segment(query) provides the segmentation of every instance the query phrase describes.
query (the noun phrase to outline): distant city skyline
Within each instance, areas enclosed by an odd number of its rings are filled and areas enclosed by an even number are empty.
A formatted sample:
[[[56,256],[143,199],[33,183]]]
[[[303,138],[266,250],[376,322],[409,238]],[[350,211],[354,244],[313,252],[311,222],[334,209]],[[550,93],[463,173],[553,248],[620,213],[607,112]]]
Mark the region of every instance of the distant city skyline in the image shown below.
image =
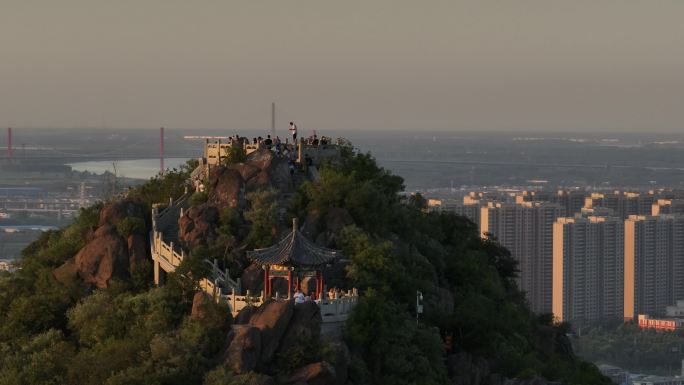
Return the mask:
[[[278,125],[296,119],[302,128],[485,131],[576,132],[677,132],[684,128],[684,46],[683,3],[678,1],[641,2],[612,0],[551,2],[539,0],[500,2],[476,0],[416,2],[401,0],[326,2],[307,0],[296,2],[189,2],[161,0],[102,2],[67,0],[61,2],[5,0],[0,15],[0,46],[4,55],[0,65],[0,127],[148,128],[152,127],[254,129],[270,127],[270,102],[277,102]]]

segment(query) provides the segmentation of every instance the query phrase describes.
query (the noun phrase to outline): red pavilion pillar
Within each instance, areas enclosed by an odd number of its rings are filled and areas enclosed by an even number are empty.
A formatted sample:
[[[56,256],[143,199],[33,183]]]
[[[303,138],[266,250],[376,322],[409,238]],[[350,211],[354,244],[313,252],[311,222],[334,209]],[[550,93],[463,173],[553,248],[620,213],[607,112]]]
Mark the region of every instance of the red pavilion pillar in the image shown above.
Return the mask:
[[[322,273],[321,271],[316,271],[316,295],[318,299],[321,299],[322,297],[323,292]]]
[[[292,269],[288,270],[288,278],[287,276],[288,284],[287,299],[289,299],[291,298],[292,290],[292,278],[293,274],[292,273]]]
[[[271,290],[270,285],[269,268],[267,265],[264,269],[264,296],[269,299]]]

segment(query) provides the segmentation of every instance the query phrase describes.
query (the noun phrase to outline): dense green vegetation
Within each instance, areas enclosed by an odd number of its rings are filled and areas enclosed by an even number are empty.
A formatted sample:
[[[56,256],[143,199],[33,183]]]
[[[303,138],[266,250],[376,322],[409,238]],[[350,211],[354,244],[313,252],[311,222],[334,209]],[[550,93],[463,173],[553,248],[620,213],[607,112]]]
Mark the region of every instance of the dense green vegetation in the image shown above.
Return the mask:
[[[344,229],[337,245],[352,260],[347,269],[348,284],[361,288],[364,293],[360,305],[348,325],[348,337],[351,346],[362,359],[356,374],[375,383],[406,384],[414,383],[437,384],[445,382],[446,370],[440,357],[444,352],[440,336],[453,336],[451,351],[466,351],[485,358],[492,364],[494,370],[508,377],[528,378],[537,375],[550,379],[579,384],[609,383],[595,368],[570,355],[542,353],[537,347],[538,328],[552,328],[562,336],[564,329],[553,325],[548,317],[540,320],[529,311],[523,295],[514,283],[517,267],[509,252],[495,242],[480,239],[474,224],[466,219],[447,213],[427,213],[425,199],[417,195],[401,200],[402,179],[379,167],[371,156],[347,148],[342,167],[323,167],[320,182],[306,184],[295,201],[294,210],[302,215],[312,211],[327,213],[334,207],[346,208],[354,220],[354,225]],[[420,326],[415,324],[414,302],[417,289],[426,295],[426,313]]]
[[[340,165],[321,167],[319,182],[306,182],[292,199],[290,210],[303,224],[309,217],[317,217],[317,231],[325,234],[328,217],[341,210],[349,214],[352,223],[328,237],[328,246],[342,249],[350,263],[341,277],[335,277],[342,286],[360,288],[363,297],[348,323],[344,337],[352,352],[351,379],[354,384],[448,384],[446,355],[464,351],[487,360],[492,371],[510,377],[530,378],[537,375],[571,384],[609,384],[594,368],[538,336],[540,329],[551,331],[552,339],[564,339],[564,328],[532,315],[514,281],[517,266],[507,250],[492,241],[481,241],[473,224],[464,218],[449,214],[428,213],[422,196],[402,197],[403,180],[378,166],[373,158],[347,147]],[[233,275],[245,268],[244,249],[270,245],[276,238],[276,228],[289,229],[289,223],[277,223],[275,190],[249,194],[245,210],[221,208],[216,240],[195,248],[162,288],[152,288],[149,270],[110,285],[107,289],[85,292],[77,287],[66,287],[55,280],[52,271],[77,253],[96,223],[102,205],[83,210],[77,221],[66,229],[45,234],[24,251],[21,270],[14,274],[0,276],[0,384],[235,384],[232,374],[221,363],[221,354],[231,319],[225,306],[210,304],[201,320],[189,317],[196,282],[206,273],[205,258],[217,258],[230,265]],[[182,194],[192,165],[162,175],[128,193],[150,205]],[[325,355],[324,346],[301,345],[278,359],[284,371]],[[425,294],[425,313],[417,324],[414,303],[417,289]],[[121,221],[118,231],[122,234],[141,232],[140,221]]]
[[[575,345],[578,354],[588,360],[614,365],[636,373],[644,373],[666,375],[671,375],[679,373],[684,355],[684,335],[680,332],[673,332],[657,331],[652,329],[643,330],[632,324],[620,324],[619,326],[607,327],[598,327],[587,330],[583,330]]]

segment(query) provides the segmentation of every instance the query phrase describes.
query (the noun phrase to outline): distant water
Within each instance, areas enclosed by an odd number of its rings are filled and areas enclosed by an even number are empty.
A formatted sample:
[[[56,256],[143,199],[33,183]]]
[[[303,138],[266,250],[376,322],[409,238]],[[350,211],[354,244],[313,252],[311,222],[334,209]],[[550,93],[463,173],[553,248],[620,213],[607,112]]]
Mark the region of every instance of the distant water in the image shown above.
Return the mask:
[[[57,226],[38,225],[0,225],[0,231],[24,231],[28,230],[41,231],[57,230]]]
[[[107,171],[114,173],[115,167],[117,175],[121,177],[141,179],[148,179],[158,174],[160,170],[160,164],[159,159],[133,159],[131,160],[107,161],[95,161],[79,162],[68,164],[75,171],[81,172],[86,171],[97,174],[101,174]],[[168,158],[164,160],[166,169],[177,168],[185,163],[189,159],[181,158]]]

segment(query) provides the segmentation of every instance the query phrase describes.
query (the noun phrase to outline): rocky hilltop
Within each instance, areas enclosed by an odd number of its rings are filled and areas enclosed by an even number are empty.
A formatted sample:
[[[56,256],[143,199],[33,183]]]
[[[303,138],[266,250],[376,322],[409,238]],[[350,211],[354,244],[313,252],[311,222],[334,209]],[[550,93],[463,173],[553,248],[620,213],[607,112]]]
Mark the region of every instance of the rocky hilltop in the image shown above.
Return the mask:
[[[78,251],[76,255],[68,260],[54,272],[56,279],[62,283],[68,285],[76,281],[87,287],[106,288],[113,279],[123,279],[130,278],[130,274],[141,262],[150,260],[148,232],[146,222],[147,214],[143,203],[130,199],[123,199],[105,206],[100,213],[99,220],[96,227],[89,230],[86,236],[86,245]]]
[[[149,234],[152,205],[182,195],[197,164],[166,174],[130,191],[124,198],[86,209],[71,227],[46,234],[25,250],[20,270],[11,275],[0,275],[0,380],[10,384],[301,384],[438,384],[483,385],[544,384],[554,381],[570,384],[608,384],[595,367],[576,358],[566,335],[569,325],[555,324],[551,318],[532,314],[515,284],[516,264],[506,249],[493,242],[480,239],[474,225],[465,218],[446,213],[428,213],[421,195],[404,196],[402,179],[379,167],[371,156],[345,146],[336,166],[320,165],[316,181],[298,169],[292,178],[287,160],[263,149],[247,156],[238,154],[210,172],[203,184],[206,191],[194,193],[171,234],[187,252],[183,261],[161,287],[153,287]],[[345,258],[326,269],[327,285],[360,289],[360,300],[340,333],[329,335],[321,332],[322,312],[314,302],[268,301],[260,307],[248,306],[233,318],[225,303],[218,303],[198,289],[199,281],[208,274],[206,260],[214,261],[255,294],[263,288],[263,271],[246,260],[245,251],[271,245],[289,230],[292,216],[299,219],[301,233],[319,245],[341,250]],[[423,292],[425,312],[415,317],[416,291]]]

